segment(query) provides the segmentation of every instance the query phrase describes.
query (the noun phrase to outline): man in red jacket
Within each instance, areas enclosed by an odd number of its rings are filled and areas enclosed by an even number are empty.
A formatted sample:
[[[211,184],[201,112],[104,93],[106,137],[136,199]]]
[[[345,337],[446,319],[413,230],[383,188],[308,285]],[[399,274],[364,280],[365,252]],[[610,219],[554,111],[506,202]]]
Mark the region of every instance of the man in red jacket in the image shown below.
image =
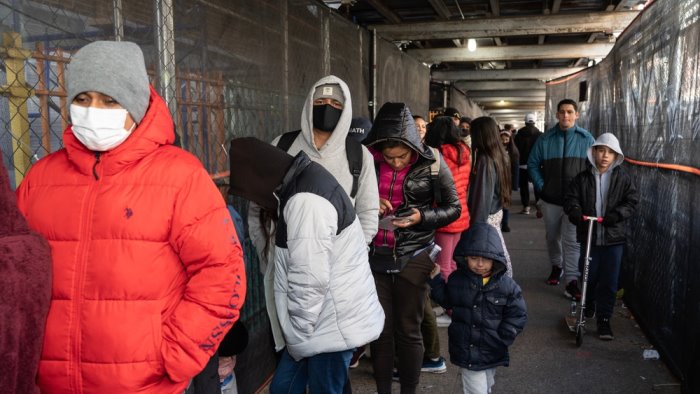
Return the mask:
[[[238,319],[245,294],[245,274],[240,244],[222,196],[196,157],[172,145],[174,138],[173,122],[166,104],[150,86],[142,52],[135,43],[99,41],[86,45],[75,54],[65,74],[72,125],[63,132],[64,148],[36,162],[18,189],[18,202],[31,227],[48,239],[53,255],[53,288],[38,376],[41,393],[181,393],[212,356],[224,335]]]

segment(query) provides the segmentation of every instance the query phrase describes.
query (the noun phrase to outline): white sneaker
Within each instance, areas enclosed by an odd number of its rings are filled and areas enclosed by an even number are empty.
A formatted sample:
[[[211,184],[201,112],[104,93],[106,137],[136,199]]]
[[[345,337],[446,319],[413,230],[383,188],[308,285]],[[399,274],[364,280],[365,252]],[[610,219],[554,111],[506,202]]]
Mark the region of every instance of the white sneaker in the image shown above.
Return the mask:
[[[445,315],[438,316],[436,319],[438,328],[439,327],[448,327],[452,322],[451,317],[448,315],[444,314]]]
[[[525,215],[529,215],[530,213],[530,207],[528,206],[526,207],[524,207],[522,211],[520,213]]]
[[[444,357],[440,357],[436,360],[424,360],[421,368],[421,372],[426,372],[438,374],[446,373],[446,365]]]

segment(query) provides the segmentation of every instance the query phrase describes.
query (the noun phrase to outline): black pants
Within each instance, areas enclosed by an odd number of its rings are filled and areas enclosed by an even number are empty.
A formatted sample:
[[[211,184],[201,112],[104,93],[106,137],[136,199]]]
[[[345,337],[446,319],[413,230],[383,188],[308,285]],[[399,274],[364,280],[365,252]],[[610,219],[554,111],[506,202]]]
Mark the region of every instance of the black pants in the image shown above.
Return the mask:
[[[372,359],[375,378],[378,394],[391,393],[392,374],[395,351],[398,356],[397,364],[400,380],[402,394],[415,394],[418,385],[424,351],[422,337],[420,328],[424,312],[424,305],[427,299],[429,275],[434,265],[427,252],[423,251],[416,256],[412,257],[400,273],[392,274],[373,272],[378,297],[385,314],[385,323],[384,328],[379,338],[371,344]]]
[[[529,184],[531,182],[527,170],[519,169],[520,173],[519,180],[520,196],[523,207],[527,207],[530,203]],[[536,203],[539,199],[539,194],[535,188],[534,195]]]
[[[209,361],[201,372],[193,378],[192,384],[185,393],[187,394],[220,394],[221,392],[218,370],[219,364],[219,357],[217,352]]]

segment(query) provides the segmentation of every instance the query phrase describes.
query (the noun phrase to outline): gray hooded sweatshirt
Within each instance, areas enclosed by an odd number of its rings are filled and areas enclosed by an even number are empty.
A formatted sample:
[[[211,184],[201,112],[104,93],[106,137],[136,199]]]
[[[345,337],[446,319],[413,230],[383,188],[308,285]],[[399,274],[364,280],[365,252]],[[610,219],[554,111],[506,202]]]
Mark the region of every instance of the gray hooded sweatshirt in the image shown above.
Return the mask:
[[[301,118],[301,135],[295,140],[287,151],[290,155],[294,156],[300,151],[304,151],[311,160],[320,164],[333,175],[349,196],[352,189],[353,179],[349,169],[345,146],[345,140],[348,134],[352,117],[352,104],[350,92],[346,83],[336,76],[330,75],[320,79],[310,89],[303,108]],[[358,190],[353,203],[361,224],[367,245],[371,242],[378,230],[379,195],[373,158],[367,148],[363,147],[363,160],[362,171],[358,180]],[[339,84],[345,98],[344,108],[338,123],[325,145],[318,150],[313,141],[313,95],[316,88],[325,84]],[[276,145],[280,137],[277,137],[271,144]]]
[[[617,138],[611,133],[603,133],[598,137],[593,145],[588,148],[587,155],[589,161],[592,165],[591,171],[595,177],[596,191],[596,216],[601,217],[605,216],[607,196],[610,185],[610,181],[612,170],[624,161],[624,156]],[[596,165],[593,152],[596,146],[605,146],[617,153],[616,159],[608,168],[604,173],[600,173]],[[597,239],[601,240],[605,238],[603,234],[604,229],[602,226],[598,226],[598,230]]]

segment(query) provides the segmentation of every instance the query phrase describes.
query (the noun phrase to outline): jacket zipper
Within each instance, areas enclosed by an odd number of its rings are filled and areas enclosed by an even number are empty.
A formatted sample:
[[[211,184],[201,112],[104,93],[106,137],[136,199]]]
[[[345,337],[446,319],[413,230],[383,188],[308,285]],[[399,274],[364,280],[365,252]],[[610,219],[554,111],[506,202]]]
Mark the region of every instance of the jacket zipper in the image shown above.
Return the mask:
[[[560,177],[560,196],[563,198],[566,194],[566,188],[564,182],[566,171],[565,165],[566,161],[566,153],[567,137],[568,131],[564,129],[564,138],[562,156],[562,161]]]
[[[100,162],[101,153],[99,152],[95,152],[95,162],[92,168],[92,171],[93,175],[96,180],[99,180],[99,176],[97,172],[97,167]]]
[[[397,175],[397,172],[391,168],[392,172],[392,178],[390,184],[388,196],[388,200],[391,201],[393,196],[394,187]],[[383,238],[384,238],[382,243],[387,244],[388,239],[387,235],[388,231],[384,231]],[[393,255],[395,261],[395,255],[396,235],[394,238]]]
[[[73,391],[77,393],[82,393],[82,387],[81,382],[82,378],[80,354],[81,354],[81,318],[83,291],[85,280],[85,272],[87,265],[87,253],[89,244],[91,240],[91,227],[93,212],[98,193],[96,192],[99,187],[102,168],[97,166],[100,164],[101,152],[95,152],[95,161],[92,170],[95,181],[90,183],[86,194],[86,198],[81,209],[82,222],[79,238],[81,240],[76,257],[76,264],[75,277],[72,290],[73,300],[70,331],[71,351],[69,363],[71,368],[75,368],[73,384],[74,386]]]
[[[409,168],[409,170],[403,180],[402,185],[402,192],[405,190],[407,181],[408,181],[412,169],[414,170],[422,168],[423,167],[416,167],[414,168]],[[392,250],[394,261],[396,261],[397,257],[396,250],[398,238],[395,233],[394,245],[392,249]],[[404,195],[404,206],[408,208],[408,202],[406,198],[405,197],[405,192]],[[432,179],[430,181],[431,189],[433,185]],[[414,162],[414,166],[418,161],[417,159],[415,164]],[[393,184],[393,179],[392,181],[392,186]]]

